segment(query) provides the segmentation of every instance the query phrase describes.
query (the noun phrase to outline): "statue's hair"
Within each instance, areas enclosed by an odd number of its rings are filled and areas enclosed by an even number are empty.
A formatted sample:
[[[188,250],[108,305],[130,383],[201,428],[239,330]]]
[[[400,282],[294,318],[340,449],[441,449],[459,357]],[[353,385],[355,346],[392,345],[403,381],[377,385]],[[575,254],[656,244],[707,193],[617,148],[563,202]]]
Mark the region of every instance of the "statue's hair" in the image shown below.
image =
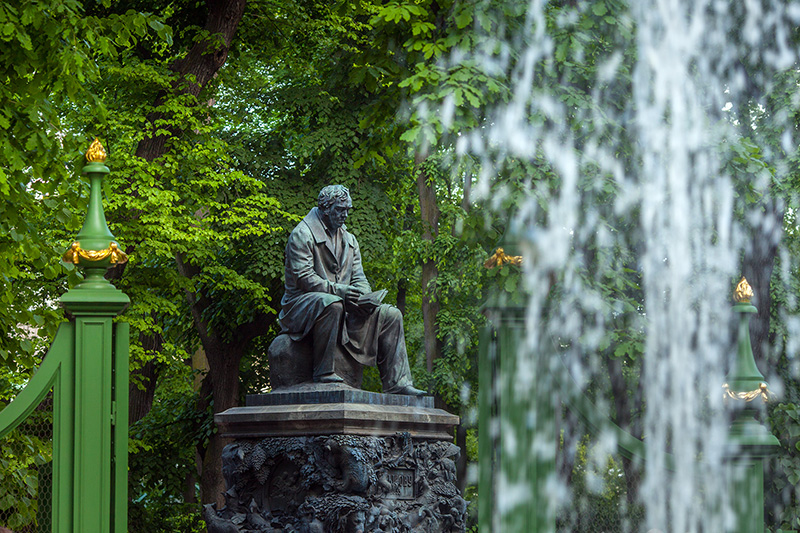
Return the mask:
[[[318,208],[322,210],[326,210],[338,200],[346,200],[350,198],[349,191],[347,188],[342,185],[330,185],[323,188],[320,192],[318,198]]]

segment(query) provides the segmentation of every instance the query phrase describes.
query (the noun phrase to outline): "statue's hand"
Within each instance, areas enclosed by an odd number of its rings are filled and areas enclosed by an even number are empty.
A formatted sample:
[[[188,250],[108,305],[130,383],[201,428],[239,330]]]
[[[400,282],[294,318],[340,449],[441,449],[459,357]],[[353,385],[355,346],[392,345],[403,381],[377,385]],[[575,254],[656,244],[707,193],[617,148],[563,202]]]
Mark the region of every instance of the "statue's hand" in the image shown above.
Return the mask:
[[[358,301],[359,297],[363,294],[362,291],[354,286],[348,286],[345,293],[345,303],[351,306],[356,306]]]

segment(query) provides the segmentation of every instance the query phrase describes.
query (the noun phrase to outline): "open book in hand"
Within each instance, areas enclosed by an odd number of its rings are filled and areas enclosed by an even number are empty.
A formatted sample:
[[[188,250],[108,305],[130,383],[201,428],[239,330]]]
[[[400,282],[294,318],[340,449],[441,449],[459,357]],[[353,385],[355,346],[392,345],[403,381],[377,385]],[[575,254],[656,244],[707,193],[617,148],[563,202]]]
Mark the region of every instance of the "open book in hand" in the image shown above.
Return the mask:
[[[380,290],[371,292],[360,296],[356,303],[357,307],[365,307],[370,308],[379,306],[389,291],[386,289],[382,289]]]

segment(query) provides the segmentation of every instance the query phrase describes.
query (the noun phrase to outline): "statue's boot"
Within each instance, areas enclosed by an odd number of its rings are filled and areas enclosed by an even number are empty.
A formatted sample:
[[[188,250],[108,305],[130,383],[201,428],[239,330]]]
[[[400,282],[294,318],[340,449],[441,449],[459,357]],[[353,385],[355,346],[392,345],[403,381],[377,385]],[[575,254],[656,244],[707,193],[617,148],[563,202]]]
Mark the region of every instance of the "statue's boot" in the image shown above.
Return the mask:
[[[319,383],[340,383],[345,382],[343,378],[335,373],[329,373],[315,378],[315,381]]]
[[[426,391],[420,390],[416,388],[411,385],[407,385],[392,391],[391,394],[397,394],[413,396],[423,396],[427,394]]]

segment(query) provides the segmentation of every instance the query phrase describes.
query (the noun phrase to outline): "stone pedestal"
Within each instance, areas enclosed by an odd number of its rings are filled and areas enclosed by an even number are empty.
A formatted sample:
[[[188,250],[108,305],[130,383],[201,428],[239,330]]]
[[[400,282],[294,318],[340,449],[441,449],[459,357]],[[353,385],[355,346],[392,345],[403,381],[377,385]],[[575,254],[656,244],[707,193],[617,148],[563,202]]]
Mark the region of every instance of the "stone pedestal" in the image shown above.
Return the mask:
[[[463,532],[465,528],[466,503],[455,487],[456,460],[460,449],[451,442],[458,417],[433,407],[433,398],[371,393],[336,384],[305,384],[262,395],[248,395],[247,405],[218,414],[215,419],[222,435],[236,439],[223,452],[223,471],[227,487],[225,509],[206,509],[206,520],[220,531],[251,531],[312,533],[401,532]]]
[[[288,334],[281,333],[273,340],[268,349],[268,357],[272,389],[276,390],[312,382],[313,378],[313,348],[311,336],[298,341],[292,340]],[[350,387],[360,388],[362,383],[363,366],[351,357],[346,355],[342,352],[336,358],[335,364],[336,372]]]

